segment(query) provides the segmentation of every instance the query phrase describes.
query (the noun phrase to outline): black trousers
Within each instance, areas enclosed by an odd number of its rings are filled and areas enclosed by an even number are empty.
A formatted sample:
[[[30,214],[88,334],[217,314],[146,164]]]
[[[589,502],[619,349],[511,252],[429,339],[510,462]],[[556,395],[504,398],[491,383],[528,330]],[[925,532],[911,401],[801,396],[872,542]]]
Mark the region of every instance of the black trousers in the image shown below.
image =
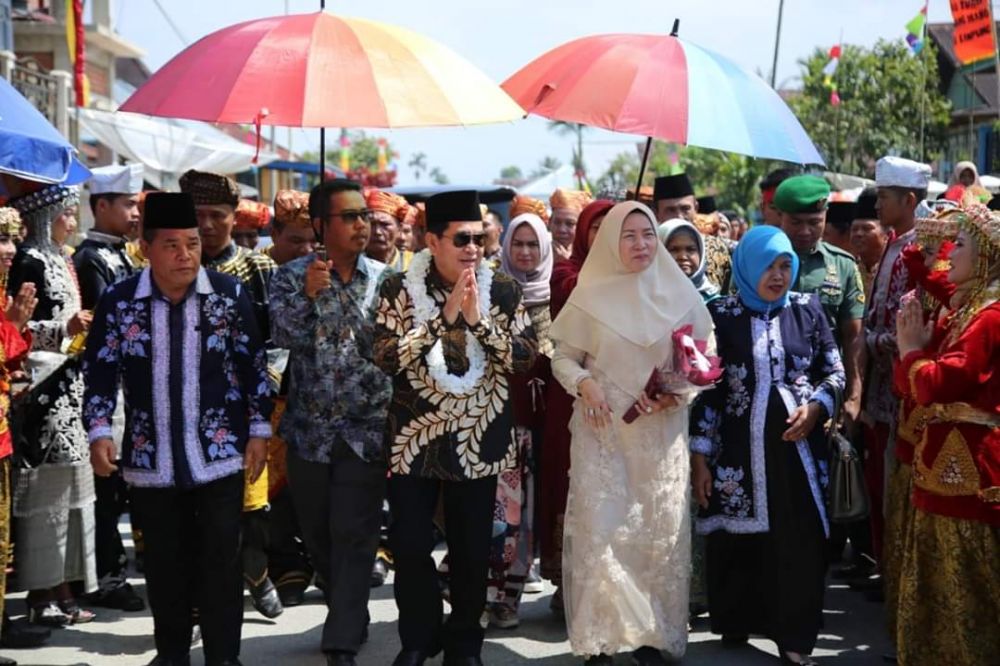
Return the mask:
[[[102,591],[110,591],[123,582],[126,563],[126,553],[118,527],[119,519],[128,508],[128,489],[119,470],[108,477],[94,476],[94,485],[96,497],[95,506],[95,547],[96,571]]]
[[[450,482],[405,475],[393,475],[389,481],[389,498],[392,516],[389,541],[393,551],[395,572],[394,593],[399,612],[399,633],[404,650],[423,650],[433,655],[443,648],[449,657],[479,656],[484,635],[480,620],[485,604],[497,477],[468,481]],[[442,623],[443,605],[436,567],[432,558],[435,508],[443,488],[445,530],[449,556],[451,613],[446,625]]]
[[[303,538],[316,572],[325,579],[328,611],[321,641],[321,650],[355,653],[359,650],[363,633],[369,619],[367,607],[369,599],[371,573],[378,545],[382,503],[385,495],[387,469],[384,463],[365,462],[342,442],[338,442],[333,458],[329,464],[303,460],[292,453],[291,446],[287,456],[287,469],[289,484]]]
[[[145,570],[148,596],[154,620],[154,634],[158,656],[182,660],[189,653],[192,634],[192,609],[199,608],[206,665],[218,664],[226,660],[234,660],[239,656],[243,607],[243,592],[240,561],[240,519],[242,510],[244,474],[240,472],[207,484],[188,489],[168,488],[132,488],[133,509],[140,517],[146,541]]]
[[[268,524],[268,545],[267,549],[269,576],[280,590],[283,578],[300,579],[307,585],[312,576],[313,569],[310,563],[304,543],[290,488],[286,485],[271,499]]]

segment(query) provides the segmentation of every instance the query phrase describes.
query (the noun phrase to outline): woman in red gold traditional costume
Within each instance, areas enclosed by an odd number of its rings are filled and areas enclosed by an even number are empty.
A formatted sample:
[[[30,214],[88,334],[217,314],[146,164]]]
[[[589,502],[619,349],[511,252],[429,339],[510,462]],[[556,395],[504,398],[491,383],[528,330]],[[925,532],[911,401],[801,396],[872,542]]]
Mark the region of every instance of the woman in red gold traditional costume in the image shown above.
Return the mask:
[[[928,410],[927,422],[913,455],[913,514],[901,566],[896,634],[899,663],[909,666],[997,663],[1000,649],[1000,495],[1000,218],[978,204],[957,218],[959,231],[951,257],[949,281],[956,286],[949,313],[936,328],[925,322],[920,302],[911,298],[899,311],[897,329],[900,362],[896,366],[894,379],[897,390]]]

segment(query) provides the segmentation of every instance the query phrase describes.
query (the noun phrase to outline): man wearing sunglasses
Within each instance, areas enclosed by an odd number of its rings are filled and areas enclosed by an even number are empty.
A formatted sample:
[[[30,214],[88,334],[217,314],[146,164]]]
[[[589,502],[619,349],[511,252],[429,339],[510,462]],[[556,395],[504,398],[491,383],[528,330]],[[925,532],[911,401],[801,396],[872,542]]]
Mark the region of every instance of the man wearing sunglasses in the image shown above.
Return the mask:
[[[390,461],[389,499],[393,520],[389,535],[396,568],[395,589],[402,649],[393,666],[420,666],[443,649],[445,666],[479,666],[484,631],[479,622],[486,600],[488,560],[498,474],[513,467],[516,457],[511,400],[506,375],[531,368],[538,346],[523,304],[519,285],[508,276],[494,272],[482,259],[486,239],[476,191],[456,191],[431,196],[426,203],[426,249],[415,256],[405,274],[390,275],[381,286],[375,324],[375,361],[393,380],[393,395],[389,413]],[[442,622],[442,600],[433,558],[433,521],[438,497],[443,494],[446,538],[449,552],[451,613],[446,624]]]
[[[314,230],[322,240],[326,255],[313,253],[281,265],[272,281],[270,306],[273,338],[278,345],[290,350],[288,400],[278,431],[287,443],[287,472],[289,487],[303,538],[318,577],[324,581],[328,612],[321,641],[329,665],[352,665],[366,633],[369,584],[378,544],[386,480],[386,419],[392,389],[390,379],[372,362],[373,310],[385,265],[363,255],[370,238],[372,215],[356,182],[337,178],[315,187],[310,194],[309,209]]]

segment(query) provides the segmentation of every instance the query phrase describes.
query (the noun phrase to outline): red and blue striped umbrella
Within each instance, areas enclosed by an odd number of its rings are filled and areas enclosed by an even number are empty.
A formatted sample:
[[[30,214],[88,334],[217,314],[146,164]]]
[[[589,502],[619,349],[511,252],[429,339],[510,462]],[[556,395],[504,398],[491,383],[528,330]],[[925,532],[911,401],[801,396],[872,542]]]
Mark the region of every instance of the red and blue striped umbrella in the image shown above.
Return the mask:
[[[824,160],[791,110],[776,92],[758,76],[722,56],[673,36],[626,34],[608,34],[581,38],[560,46],[533,60],[501,85],[528,112],[551,119],[588,125],[682,144],[804,164],[824,164]]]

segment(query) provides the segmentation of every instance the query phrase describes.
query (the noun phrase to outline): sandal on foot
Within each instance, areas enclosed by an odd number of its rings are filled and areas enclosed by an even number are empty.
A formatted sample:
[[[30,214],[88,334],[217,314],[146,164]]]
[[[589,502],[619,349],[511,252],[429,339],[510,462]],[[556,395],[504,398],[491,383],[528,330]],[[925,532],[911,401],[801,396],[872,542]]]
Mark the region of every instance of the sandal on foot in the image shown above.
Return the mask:
[[[91,611],[81,608],[75,599],[72,599],[58,602],[58,607],[61,611],[69,619],[68,624],[83,624],[91,622],[96,618],[96,614]]]

